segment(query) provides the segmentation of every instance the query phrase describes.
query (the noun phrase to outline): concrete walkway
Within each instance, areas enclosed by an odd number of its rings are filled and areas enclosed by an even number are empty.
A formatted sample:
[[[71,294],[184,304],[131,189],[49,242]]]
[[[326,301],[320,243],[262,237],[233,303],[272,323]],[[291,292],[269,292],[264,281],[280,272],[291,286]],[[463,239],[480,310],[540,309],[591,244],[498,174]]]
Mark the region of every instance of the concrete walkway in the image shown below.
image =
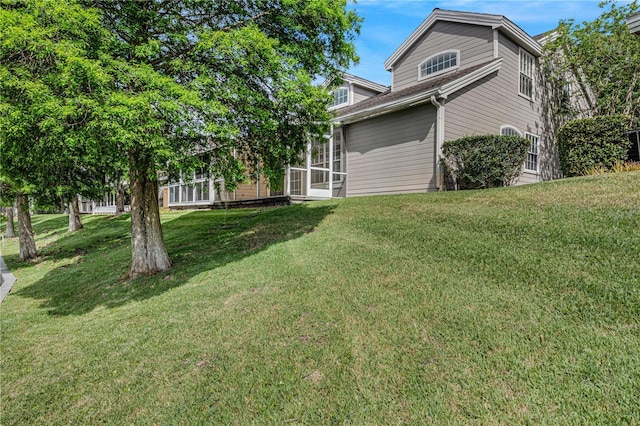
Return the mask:
[[[1,255],[0,256],[0,302],[2,302],[11,289],[16,280],[15,275],[11,274],[6,265]]]

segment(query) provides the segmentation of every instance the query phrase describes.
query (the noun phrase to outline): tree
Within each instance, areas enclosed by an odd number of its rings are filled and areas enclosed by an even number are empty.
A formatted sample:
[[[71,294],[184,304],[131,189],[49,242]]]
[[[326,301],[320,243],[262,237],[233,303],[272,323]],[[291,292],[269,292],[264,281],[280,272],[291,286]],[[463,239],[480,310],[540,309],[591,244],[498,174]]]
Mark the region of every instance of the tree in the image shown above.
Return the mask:
[[[27,194],[18,191],[16,200],[19,230],[19,260],[24,261],[30,259],[35,259],[37,256],[36,246],[31,223],[31,218],[29,210],[29,199]]]
[[[17,187],[29,187],[31,195],[49,203],[60,200],[69,207],[69,232],[82,228],[76,195],[99,196],[105,189],[105,175],[115,169],[118,158],[110,158],[99,142],[101,129],[96,123],[109,77],[104,71],[99,58],[103,43],[108,39],[108,33],[102,28],[98,13],[73,3],[28,0],[6,4],[0,12],[0,135],[3,155],[1,159],[2,174],[10,178]]]
[[[14,206],[12,202],[11,204],[6,207],[5,206],[6,212],[6,231],[5,236],[8,238],[15,238],[15,234],[14,213]]]
[[[605,9],[601,15],[593,21],[576,24],[573,20],[563,21],[555,32],[547,37],[552,40],[545,44],[545,59],[543,63],[543,77],[547,84],[547,98],[555,101],[555,108],[549,112],[553,115],[563,115],[567,118],[622,114],[629,117],[629,127],[638,123],[640,115],[640,39],[631,34],[626,23],[626,18],[640,9],[638,2],[635,0],[628,4],[620,4],[610,1],[603,2],[599,6]]]
[[[109,158],[113,162],[127,161],[131,197],[132,247],[130,277],[167,270],[171,265],[162,234],[158,204],[158,169],[168,172],[206,166],[211,174],[225,179],[225,186],[231,190],[246,174],[258,171],[275,182],[282,178],[284,166],[295,161],[309,139],[327,131],[329,94],[313,82],[320,77],[334,78],[356,58],[352,41],[359,28],[359,17],[346,9],[346,0],[249,0],[229,2],[181,0],[173,1],[149,0],[62,0],[54,4],[43,0],[28,0],[0,14],[0,39],[5,40],[1,54],[0,76],[3,91],[0,114],[0,136],[12,146],[12,163],[7,172],[14,178],[28,176],[27,182],[46,183],[42,169],[27,170],[35,165],[51,162],[44,151],[51,143],[65,170],[78,177],[93,163],[85,159]],[[193,153],[208,151],[213,162],[204,165]],[[80,167],[69,167],[75,152],[81,152]],[[17,107],[8,100],[16,95],[20,101]],[[43,149],[25,150],[26,145],[35,144]]]
[[[325,132],[328,119],[327,106],[329,98],[325,90],[314,85],[315,78],[336,76],[356,58],[352,41],[359,27],[359,20],[355,14],[346,10],[346,0],[252,0],[221,2],[209,0],[191,1],[86,0],[85,5],[99,8],[103,17],[103,24],[112,34],[105,63],[113,83],[103,110],[103,134],[114,155],[126,155],[129,162],[129,180],[131,193],[132,253],[130,277],[166,270],[171,264],[164,244],[159,214],[157,169],[187,169],[202,166],[193,153],[209,151],[214,161],[207,165],[211,174],[225,179],[225,187],[232,189],[248,172],[253,173],[257,170],[275,181],[280,178],[287,163],[293,162],[310,137]]]
[[[8,238],[15,238],[14,215],[15,194],[10,185],[9,182],[0,175],[0,205],[5,206],[5,213],[7,222],[6,227],[6,231],[5,236]]]

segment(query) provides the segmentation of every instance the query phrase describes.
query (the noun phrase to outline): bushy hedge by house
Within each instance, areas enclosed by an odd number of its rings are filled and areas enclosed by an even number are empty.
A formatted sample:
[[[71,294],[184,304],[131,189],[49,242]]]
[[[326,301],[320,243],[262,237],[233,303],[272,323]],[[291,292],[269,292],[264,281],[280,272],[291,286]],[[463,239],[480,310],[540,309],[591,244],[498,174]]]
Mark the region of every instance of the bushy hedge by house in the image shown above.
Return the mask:
[[[482,136],[470,136],[451,141],[445,142],[442,147],[443,155],[443,161],[448,172],[454,179],[459,189],[475,189],[497,187],[510,185],[520,174],[530,143],[527,139],[517,136],[484,135]]]
[[[609,171],[615,164],[626,161],[631,144],[628,134],[629,118],[623,115],[613,115],[582,119],[577,119],[567,123],[560,128],[557,134],[558,151],[561,168],[566,177],[584,175],[589,170],[604,168]]]

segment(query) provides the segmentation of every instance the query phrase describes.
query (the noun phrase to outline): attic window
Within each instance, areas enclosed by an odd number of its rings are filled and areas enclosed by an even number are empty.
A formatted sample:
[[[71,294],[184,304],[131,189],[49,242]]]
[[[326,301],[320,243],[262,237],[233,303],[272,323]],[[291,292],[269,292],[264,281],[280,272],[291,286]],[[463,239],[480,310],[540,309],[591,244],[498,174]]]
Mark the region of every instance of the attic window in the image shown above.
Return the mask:
[[[419,65],[419,79],[422,79],[443,73],[450,70],[459,68],[459,50],[448,51],[439,53],[428,58]]]
[[[342,87],[333,91],[333,99],[330,105],[328,106],[333,107],[335,107],[339,105],[346,104],[348,103],[349,93],[347,88],[343,87]]]

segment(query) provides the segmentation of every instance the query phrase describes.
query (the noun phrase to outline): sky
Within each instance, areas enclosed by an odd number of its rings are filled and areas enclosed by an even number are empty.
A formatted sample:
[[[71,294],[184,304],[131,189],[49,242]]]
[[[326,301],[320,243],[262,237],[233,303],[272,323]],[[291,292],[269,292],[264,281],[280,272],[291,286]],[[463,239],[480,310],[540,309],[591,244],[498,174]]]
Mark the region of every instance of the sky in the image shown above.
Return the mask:
[[[348,7],[355,10],[364,20],[361,27],[361,33],[355,42],[357,54],[360,58],[359,64],[349,69],[349,73],[386,85],[390,85],[391,74],[385,70],[383,64],[411,33],[424,21],[434,8],[504,15],[530,35],[534,36],[555,28],[560,20],[573,19],[579,23],[593,20],[604,11],[598,7],[599,0],[566,1],[558,0],[508,0],[463,0],[441,1],[413,0],[357,0],[357,4],[352,4]]]

